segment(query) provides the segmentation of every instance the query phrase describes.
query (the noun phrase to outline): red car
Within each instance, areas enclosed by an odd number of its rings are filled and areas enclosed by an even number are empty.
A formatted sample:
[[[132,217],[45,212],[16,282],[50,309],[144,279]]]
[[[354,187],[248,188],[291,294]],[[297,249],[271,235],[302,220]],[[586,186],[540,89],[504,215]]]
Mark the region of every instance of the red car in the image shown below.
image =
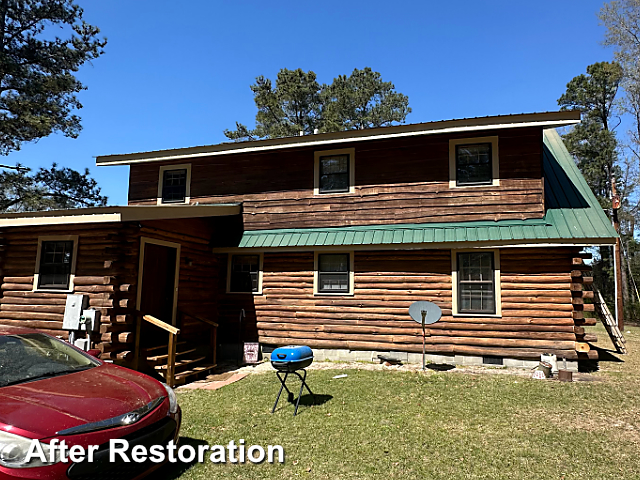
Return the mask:
[[[111,439],[125,439],[131,446],[142,445],[146,448],[155,445],[165,446],[172,441],[177,443],[181,418],[181,412],[172,389],[146,375],[121,367],[105,363],[59,339],[33,330],[0,327],[0,479],[68,479],[72,480],[135,479],[146,475],[159,466],[149,460],[144,463],[126,462],[119,456],[114,455],[117,461],[110,462],[109,448]],[[88,450],[91,445],[94,450],[93,461],[64,462],[51,455],[51,446],[64,440],[67,446],[79,445]],[[34,439],[39,441],[47,462],[38,457],[27,460]]]

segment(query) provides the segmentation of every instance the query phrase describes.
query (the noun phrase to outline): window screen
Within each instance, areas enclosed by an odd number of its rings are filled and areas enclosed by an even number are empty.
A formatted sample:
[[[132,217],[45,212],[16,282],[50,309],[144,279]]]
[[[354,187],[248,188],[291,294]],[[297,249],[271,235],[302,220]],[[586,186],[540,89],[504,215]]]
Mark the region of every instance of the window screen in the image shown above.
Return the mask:
[[[259,277],[260,263],[258,255],[233,255],[231,261],[230,291],[239,293],[244,292],[259,292]]]
[[[496,311],[495,298],[495,292],[494,257],[492,252],[487,252],[477,253],[458,253],[457,259],[458,273],[458,313],[473,313],[494,314]]]
[[[175,170],[165,170],[163,173],[162,200],[163,203],[177,203],[184,202],[186,198],[186,193],[187,169],[177,169]]]
[[[41,248],[38,283],[38,288],[60,289],[65,290],[69,289],[73,251],[73,241],[42,241]]]
[[[325,156],[319,158],[319,193],[326,193],[348,192],[350,187],[349,182],[349,168],[350,158],[348,154],[339,155]]]
[[[349,254],[320,254],[318,257],[318,292],[329,293],[349,293],[350,289],[349,272]]]
[[[491,184],[493,179],[492,172],[492,148],[491,143],[482,143],[484,144],[461,145],[456,145],[456,185],[462,185]]]

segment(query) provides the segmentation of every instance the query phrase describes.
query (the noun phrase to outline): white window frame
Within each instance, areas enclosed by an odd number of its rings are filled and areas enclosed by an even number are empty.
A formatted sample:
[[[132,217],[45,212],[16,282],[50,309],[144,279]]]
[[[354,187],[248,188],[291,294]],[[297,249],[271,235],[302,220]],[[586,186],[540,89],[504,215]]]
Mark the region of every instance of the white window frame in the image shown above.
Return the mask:
[[[499,171],[499,161],[498,136],[488,136],[486,137],[481,137],[454,139],[449,139],[449,188],[473,188],[493,186],[500,186]],[[457,185],[456,151],[456,147],[460,145],[473,144],[478,144],[481,143],[490,143],[492,151],[492,183],[473,185]]]
[[[226,291],[227,294],[252,295],[262,295],[263,285],[263,262],[264,256],[263,252],[257,253],[238,252],[234,253],[228,253],[227,266]],[[238,256],[259,256],[258,286],[258,290],[254,292],[239,292],[231,291],[231,281],[232,259],[233,255]]]
[[[157,204],[159,205],[190,204],[191,171],[191,164],[180,164],[178,165],[169,165],[161,166],[159,170],[157,198]],[[186,168],[186,183],[185,200],[182,202],[177,202],[163,203],[163,182],[164,172],[168,170],[182,170]]]
[[[37,292],[66,293],[73,293],[74,289],[74,284],[77,262],[77,258],[79,235],[59,235],[57,236],[42,236],[38,237],[38,242],[35,267],[34,272],[34,279],[32,289],[32,291]],[[48,241],[72,241],[73,243],[72,258],[68,288],[66,289],[38,288],[40,272],[40,266],[42,250],[42,243]]]
[[[452,315],[455,317],[479,317],[502,318],[501,284],[500,249],[493,249],[478,248],[474,249],[451,249],[452,278]],[[458,276],[457,253],[484,253],[487,252],[494,253],[494,280],[496,313],[492,314],[458,312]]]
[[[355,148],[347,148],[342,149],[319,151],[314,151],[314,195],[323,196],[342,195],[346,195],[355,193]],[[345,154],[349,155],[349,190],[346,192],[332,192],[320,193],[320,158],[322,157],[336,155],[345,155]]]
[[[354,268],[354,251],[336,250],[337,251],[330,250],[332,251],[318,251],[314,252],[314,268],[313,291],[314,296],[354,296],[355,279]],[[319,286],[319,273],[318,269],[319,265],[319,256],[324,254],[345,254],[349,255],[349,292],[320,292],[318,288]]]

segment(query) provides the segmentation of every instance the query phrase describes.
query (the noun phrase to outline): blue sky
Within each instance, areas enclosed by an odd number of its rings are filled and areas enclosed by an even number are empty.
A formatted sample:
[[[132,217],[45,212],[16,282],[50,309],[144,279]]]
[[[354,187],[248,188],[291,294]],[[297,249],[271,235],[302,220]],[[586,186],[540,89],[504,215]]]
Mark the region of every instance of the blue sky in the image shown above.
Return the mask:
[[[408,97],[413,111],[406,120],[411,123],[454,118],[553,110],[568,81],[596,61],[611,60],[612,52],[600,45],[604,30],[596,19],[603,0],[540,0],[533,2],[507,0],[387,1],[262,2],[193,0],[186,2],[159,0],[77,0],[85,10],[85,20],[100,27],[108,42],[105,54],[78,73],[88,90],[80,94],[84,130],[78,140],[55,135],[27,145],[3,160],[11,164],[19,162],[32,167],[46,166],[54,162],[80,170],[88,166],[112,204],[126,204],[128,167],[96,167],[93,156],[218,143],[225,140],[222,130],[233,127],[236,120],[252,126],[256,111],[249,86],[260,73],[273,79],[280,68],[314,70],[320,81],[329,83],[335,77],[369,65]]]

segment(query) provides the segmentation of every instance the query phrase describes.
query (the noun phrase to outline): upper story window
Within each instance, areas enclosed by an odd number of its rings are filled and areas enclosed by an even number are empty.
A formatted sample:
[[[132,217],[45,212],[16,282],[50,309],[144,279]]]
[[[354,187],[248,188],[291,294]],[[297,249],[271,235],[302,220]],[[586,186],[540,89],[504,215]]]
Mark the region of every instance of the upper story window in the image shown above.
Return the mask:
[[[455,277],[454,286],[455,305],[454,314],[469,314],[492,315],[500,314],[500,286],[499,251],[464,251],[462,252],[454,252],[454,273]]]
[[[499,185],[498,144],[498,137],[482,137],[478,138],[460,139],[450,140],[450,187]]]
[[[43,237],[39,239],[39,244],[36,262],[36,271],[34,277],[34,289],[58,290],[69,291],[73,289],[72,280],[75,272],[77,237],[73,236],[67,237]]]
[[[354,191],[354,156],[355,150],[353,148],[339,150],[315,152],[314,193],[319,194],[350,193]]]
[[[228,293],[261,293],[261,281],[262,277],[261,260],[261,255],[231,255],[229,263],[228,282]]]
[[[353,294],[353,280],[352,253],[328,253],[326,254],[316,254],[316,261],[315,276],[316,294]]]
[[[160,172],[158,184],[158,204],[177,203],[189,203],[190,195],[191,171],[191,164],[183,165],[164,166],[160,167]]]

